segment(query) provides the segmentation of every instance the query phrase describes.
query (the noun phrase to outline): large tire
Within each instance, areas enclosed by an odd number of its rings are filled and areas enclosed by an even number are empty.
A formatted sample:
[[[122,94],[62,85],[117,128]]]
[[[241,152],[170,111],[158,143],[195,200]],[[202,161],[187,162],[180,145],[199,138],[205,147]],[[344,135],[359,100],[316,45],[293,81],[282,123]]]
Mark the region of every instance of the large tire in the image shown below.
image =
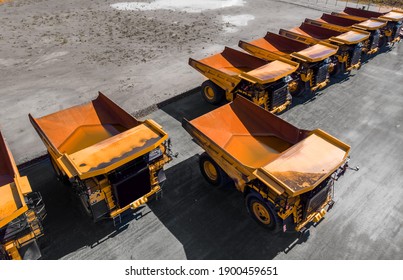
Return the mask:
[[[280,230],[281,223],[279,218],[274,209],[274,207],[271,203],[264,201],[262,197],[256,192],[252,191],[247,195],[245,199],[247,210],[249,214],[258,224],[271,231],[276,232]]]
[[[378,45],[380,50],[379,52],[382,52],[386,50],[388,45],[388,37],[383,36],[380,40]]]
[[[225,95],[225,91],[217,85],[208,79],[207,81],[203,82],[201,86],[201,93],[203,98],[206,102],[214,105],[218,105],[223,99]]]
[[[83,214],[88,217],[93,218],[93,214],[92,213],[91,208],[88,202],[88,197],[84,194],[80,194],[82,195],[78,195],[78,199],[80,203],[81,209]]]
[[[220,188],[227,184],[230,180],[228,176],[218,165],[212,158],[205,153],[204,153],[200,156],[199,161],[199,165],[201,172],[203,176],[210,184],[215,186],[218,188]]]
[[[330,74],[329,72],[330,76],[335,77],[340,76],[346,73],[346,70],[345,63],[343,63],[337,62],[335,66],[334,65],[334,69]]]
[[[300,97],[308,95],[312,93],[310,86],[310,82],[309,81],[305,82],[299,79],[296,87],[294,91],[290,91],[291,95],[294,97]]]

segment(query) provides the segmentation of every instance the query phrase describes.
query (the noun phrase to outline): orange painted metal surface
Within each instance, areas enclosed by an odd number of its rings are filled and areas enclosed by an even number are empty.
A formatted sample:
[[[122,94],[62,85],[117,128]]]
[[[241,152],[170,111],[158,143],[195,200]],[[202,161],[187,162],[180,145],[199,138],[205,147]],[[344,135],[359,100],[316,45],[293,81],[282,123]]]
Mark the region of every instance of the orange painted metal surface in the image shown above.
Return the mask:
[[[402,21],[403,19],[403,12],[399,11],[395,10],[397,11],[392,11],[383,15],[384,16],[380,16],[380,18],[381,18],[394,21]]]
[[[101,134],[94,134],[95,138],[90,134],[86,135],[90,142],[95,143],[83,149],[76,151],[69,156],[72,161],[80,173],[84,173],[94,171],[104,167],[105,164],[112,164],[118,162],[131,155],[141,152],[141,151],[150,147],[157,143],[162,137],[159,133],[155,131],[147,124],[141,124],[131,129],[112,137],[103,139],[101,138],[97,139],[96,136],[106,136],[110,134],[102,132]],[[99,141],[94,141],[94,139]]]
[[[159,146],[168,136],[157,124],[151,121],[140,122],[115,104],[100,92],[98,98],[85,104],[68,108],[40,118],[34,118],[30,115],[31,122],[49,150],[56,154],[56,159],[69,178],[78,175],[82,179],[105,173],[141,155],[146,153]]]
[[[239,106],[240,103],[238,98],[231,104],[225,105],[196,119],[191,121],[191,124],[199,130],[216,144],[235,158],[242,164],[251,168],[259,168],[275,158],[283,151],[293,144],[277,136],[275,130],[265,131],[264,126],[254,122],[254,120],[246,117],[243,110]]]
[[[394,10],[384,13],[365,10],[350,7],[346,7],[343,12],[345,14],[369,19],[370,18],[378,18],[396,22],[401,21],[403,20],[403,12],[402,12],[398,10]]]
[[[20,187],[20,183],[21,179],[12,155],[9,150],[0,131],[0,228],[4,226],[27,210],[27,208],[23,197],[23,190]],[[31,191],[29,184],[24,190],[24,191],[29,192]],[[23,181],[24,185],[28,182]]]
[[[359,42],[369,38],[369,34],[363,34],[356,31],[349,31],[347,32],[335,37],[336,38],[344,41],[351,42]]]
[[[198,138],[198,132],[219,147],[222,152],[228,154],[242,165],[242,169],[247,169],[250,173],[244,175],[248,177],[252,174],[263,173],[279,184],[288,192],[294,195],[313,188],[338,168],[345,160],[349,151],[349,146],[320,130],[307,131],[299,129],[241,97],[237,97],[234,101],[189,122],[193,128],[187,127],[186,122],[184,126],[194,138]],[[209,145],[203,140],[199,140],[202,147]]]
[[[382,28],[387,24],[378,20],[376,20],[370,19],[356,24],[354,26],[360,27],[363,28],[370,30],[374,30]]]
[[[320,40],[328,40],[332,41],[333,40],[348,44],[355,44],[359,42],[363,41],[369,38],[370,34],[366,32],[362,31],[354,31],[342,32],[321,27],[305,23],[302,23],[299,27],[291,28],[290,31],[306,36]]]
[[[268,32],[265,37],[247,43],[286,58],[291,59],[293,54],[295,54],[309,61],[316,61],[325,59],[330,56],[335,54],[337,52],[337,48],[333,48],[322,44],[317,44],[313,46],[276,34]]]
[[[305,188],[316,184],[327,177],[328,174],[345,159],[346,153],[345,149],[336,146],[321,135],[314,133],[309,136],[283,153],[274,161],[263,167],[263,170],[275,177],[294,191],[299,191]]]
[[[269,62],[242,52],[237,51],[226,47],[224,51],[221,53],[199,60],[199,62],[230,76],[243,78],[264,84],[265,83],[272,82],[289,74],[295,70],[295,66],[285,62],[276,60]]]
[[[376,19],[369,19],[361,18],[357,19],[353,17],[349,18],[350,17],[342,17],[335,13],[333,14],[328,14],[324,13],[321,17],[322,18],[315,19],[320,22],[332,24],[345,27],[356,27],[365,30],[376,30],[384,27],[386,24],[384,21]]]
[[[315,61],[327,58],[337,53],[337,48],[333,48],[321,44],[317,44],[299,52],[297,53],[314,61]]]
[[[283,77],[285,74],[289,74],[295,71],[295,66],[282,61],[276,60],[254,70],[241,74],[240,77],[250,80],[254,81],[258,81],[259,83],[263,84],[274,81],[278,79],[278,77]],[[249,78],[253,76],[253,79]]]

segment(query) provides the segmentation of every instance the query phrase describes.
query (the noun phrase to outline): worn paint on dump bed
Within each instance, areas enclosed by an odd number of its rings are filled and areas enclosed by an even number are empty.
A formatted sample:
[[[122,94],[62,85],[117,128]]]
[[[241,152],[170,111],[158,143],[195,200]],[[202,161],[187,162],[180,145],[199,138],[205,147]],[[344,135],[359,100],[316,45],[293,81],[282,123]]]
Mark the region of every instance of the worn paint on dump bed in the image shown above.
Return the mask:
[[[86,148],[97,143],[107,139],[124,131],[125,129],[122,125],[116,125],[107,124],[103,125],[84,125],[77,128],[63,143],[59,148],[60,152],[70,154]]]
[[[276,182],[279,190],[284,190],[291,195],[297,195],[312,189],[342,165],[346,158],[350,147],[328,134],[318,129],[311,131],[301,130],[259,107],[242,97],[237,97],[234,101],[189,122],[184,119],[183,126],[204,149],[214,158],[218,156],[228,158],[225,162],[235,162],[237,172],[242,171],[243,177],[251,180],[257,177],[271,186]]]
[[[83,179],[106,173],[158,147],[168,136],[157,124],[150,120],[140,122],[115,104],[100,92],[98,98],[90,102],[62,110],[40,118],[34,118],[30,115],[31,122],[47,146],[66,174],[70,177],[79,176]]]

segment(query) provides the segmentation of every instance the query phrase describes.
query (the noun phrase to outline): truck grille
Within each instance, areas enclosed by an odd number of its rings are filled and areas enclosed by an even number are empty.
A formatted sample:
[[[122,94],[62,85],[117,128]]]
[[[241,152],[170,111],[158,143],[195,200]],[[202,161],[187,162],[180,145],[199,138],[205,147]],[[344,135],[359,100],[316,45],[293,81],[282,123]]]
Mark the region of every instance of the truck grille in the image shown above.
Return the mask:
[[[331,186],[329,185],[326,186],[326,187],[321,190],[311,198],[307,200],[306,207],[305,215],[307,215],[317,210],[326,200],[328,196],[329,191]]]
[[[362,51],[362,47],[359,43],[354,49],[352,53],[350,62],[350,66],[357,65],[355,64],[359,63],[361,56]]]
[[[322,82],[326,81],[328,73],[328,69],[329,65],[327,64],[322,64],[324,65],[320,66],[317,72],[316,79],[316,84],[322,83]]]
[[[376,30],[373,35],[371,46],[371,49],[374,49],[378,47],[380,39],[380,30]]]
[[[114,196],[119,207],[122,208],[126,206],[132,202],[145,195],[151,191],[150,175],[148,166],[146,162],[140,158],[120,168],[115,170],[115,172],[109,175],[109,179],[111,183],[113,190]]]
[[[284,83],[282,83],[276,86],[272,86],[272,90],[269,91],[269,100],[268,98],[269,104],[269,110],[273,110],[276,107],[283,105],[287,100],[288,89],[288,85]]]

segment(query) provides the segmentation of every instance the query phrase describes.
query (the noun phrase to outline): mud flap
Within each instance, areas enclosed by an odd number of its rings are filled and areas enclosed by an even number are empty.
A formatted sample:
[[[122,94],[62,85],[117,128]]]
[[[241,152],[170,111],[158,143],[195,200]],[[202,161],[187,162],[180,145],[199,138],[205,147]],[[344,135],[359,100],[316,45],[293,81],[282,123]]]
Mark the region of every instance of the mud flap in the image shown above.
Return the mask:
[[[105,200],[102,200],[98,202],[91,205],[90,206],[93,216],[94,221],[98,221],[99,220],[107,214],[109,213],[109,210],[107,204]]]
[[[166,180],[166,176],[165,173],[163,169],[160,169],[158,172],[157,176],[159,185],[160,184],[162,183]]]
[[[285,232],[295,232],[295,224],[293,220],[293,216],[291,215],[284,220],[282,220],[282,231]]]
[[[33,241],[23,246],[18,250],[20,255],[23,260],[37,260],[41,257],[41,253],[38,245],[35,239]]]

